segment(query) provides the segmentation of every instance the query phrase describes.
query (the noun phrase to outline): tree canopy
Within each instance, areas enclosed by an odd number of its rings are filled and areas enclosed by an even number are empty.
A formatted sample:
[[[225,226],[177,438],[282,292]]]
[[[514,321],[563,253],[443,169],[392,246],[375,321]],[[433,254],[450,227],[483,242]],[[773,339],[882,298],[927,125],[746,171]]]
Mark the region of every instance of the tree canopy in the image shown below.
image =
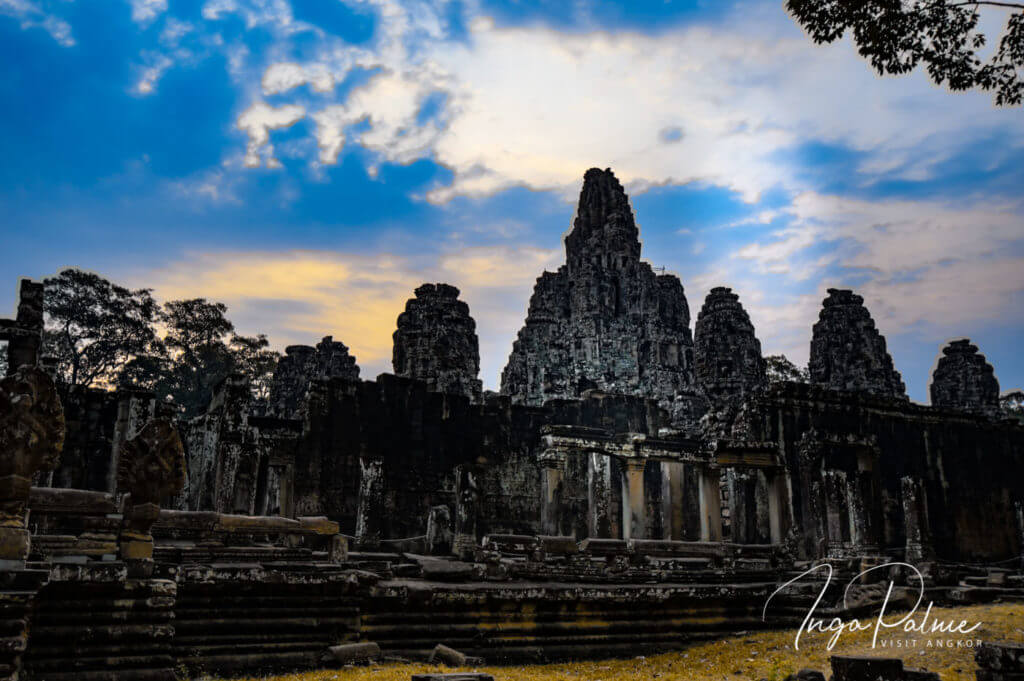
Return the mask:
[[[76,269],[65,269],[55,277],[44,279],[45,352],[55,358],[59,381],[69,389],[78,386],[86,387],[112,382],[121,369],[136,355],[158,351],[155,324],[160,319],[160,310],[149,289],[132,290],[113,283],[96,274]]]
[[[1000,398],[1000,406],[1005,414],[1010,417],[1018,420],[1024,422],[1024,390],[1017,389],[1004,393]]]
[[[98,275],[69,268],[45,281],[45,308],[44,353],[56,359],[57,379],[65,393],[77,387],[121,385],[153,390],[160,399],[174,400],[188,417],[199,413],[208,403],[215,385],[232,373],[239,372],[249,378],[255,398],[266,399],[279,354],[269,348],[269,342],[263,334],[252,337],[236,335],[224,304],[200,298],[157,303],[149,289],[127,289]]]
[[[785,7],[816,43],[830,43],[841,38],[849,31],[859,52],[879,74],[904,74],[923,64],[933,82],[956,91],[975,89],[994,92],[996,105],[1019,105],[1024,95],[1024,2],[964,2],[953,0],[787,0]],[[982,9],[1009,14],[1004,32],[987,57],[981,55],[989,39],[977,29]]]
[[[798,368],[784,354],[765,356],[766,370],[766,377],[769,383],[792,382],[809,382],[809,374],[807,370],[803,368]]]

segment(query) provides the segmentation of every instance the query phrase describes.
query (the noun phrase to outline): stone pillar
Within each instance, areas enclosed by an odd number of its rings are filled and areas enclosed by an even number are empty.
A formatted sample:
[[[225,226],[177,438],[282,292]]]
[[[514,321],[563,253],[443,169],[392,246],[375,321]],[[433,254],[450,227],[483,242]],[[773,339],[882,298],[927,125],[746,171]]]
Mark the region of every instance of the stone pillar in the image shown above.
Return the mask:
[[[834,557],[841,557],[845,555],[847,547],[851,544],[851,533],[850,513],[848,507],[847,476],[845,471],[839,470],[824,470],[823,475],[824,491],[825,499],[828,555]]]
[[[782,543],[785,537],[785,524],[784,513],[787,506],[786,481],[786,474],[784,470],[767,470],[766,476],[768,491],[767,497],[769,530],[770,540],[772,544]]]
[[[663,500],[665,523],[662,539],[677,540],[684,540],[684,464],[680,462],[661,462],[663,486]]]
[[[460,466],[457,470],[456,503],[455,534],[453,544],[453,552],[462,559],[472,559],[479,541],[479,493],[477,485],[475,472],[468,467]]]
[[[722,541],[722,534],[720,476],[719,469],[705,466],[699,469],[699,491],[701,532],[700,537],[702,541]]]
[[[644,473],[646,466],[646,460],[638,459],[630,459],[625,462],[625,477],[623,483],[623,527],[624,539],[647,539],[647,510],[644,480]]]
[[[563,509],[562,496],[566,462],[564,455],[548,454],[542,456],[543,473],[542,484],[542,528],[544,533],[550,535],[562,535],[561,524]]]
[[[449,507],[444,505],[430,507],[426,525],[426,551],[428,555],[446,555],[452,552],[453,535],[451,524],[451,515]]]
[[[878,534],[877,507],[880,501],[876,498],[873,480],[873,473],[869,470],[859,470],[847,476],[847,506],[850,512],[851,542],[854,549],[861,554],[876,554],[879,550]]]
[[[920,478],[906,477],[901,478],[901,489],[906,541],[906,549],[905,560],[912,564],[931,560],[934,556],[928,522],[927,500],[923,482]]]
[[[12,325],[0,327],[0,337],[8,341],[7,351],[8,355],[7,375],[12,375],[22,366],[36,367],[39,362],[39,352],[41,345],[41,335],[43,327],[43,313],[44,285],[40,282],[33,282],[24,278],[20,283],[19,300],[16,319]]]
[[[724,478],[727,491],[729,525],[730,525],[730,541],[736,543],[752,543],[750,529],[748,521],[750,513],[749,505],[752,501],[749,488],[749,472],[731,467],[726,469]]]
[[[383,521],[385,512],[385,487],[383,461],[379,459],[368,460],[360,459],[361,475],[356,524],[356,545],[361,549],[374,549],[378,548],[383,537],[382,532]]]
[[[161,501],[182,491],[185,481],[185,463],[183,446],[173,421],[165,416],[152,420],[123,445],[118,463],[117,488],[128,493],[122,500],[123,519],[119,539],[119,556],[128,566],[130,577],[149,577],[153,568],[153,539],[150,532],[159,515]]]
[[[588,457],[588,505],[589,509],[588,518],[588,536],[594,538],[617,538],[613,490],[612,461],[611,457],[598,452],[591,452]]]
[[[1018,500],[1014,502],[1017,525],[1020,551],[1020,569],[1024,572],[1024,502]]]
[[[43,370],[24,364],[20,369],[0,380],[0,569],[22,569],[29,552],[30,539],[26,524],[27,503],[33,476],[40,470],[51,470],[57,465],[65,436],[64,414],[52,379]]]

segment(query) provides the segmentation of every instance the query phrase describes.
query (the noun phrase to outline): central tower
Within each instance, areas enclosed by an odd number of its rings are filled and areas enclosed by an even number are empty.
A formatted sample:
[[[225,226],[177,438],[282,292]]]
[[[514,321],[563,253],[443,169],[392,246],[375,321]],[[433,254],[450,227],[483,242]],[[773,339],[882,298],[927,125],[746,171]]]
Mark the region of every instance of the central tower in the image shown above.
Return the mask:
[[[687,409],[694,391],[693,350],[689,310],[680,280],[672,274],[655,274],[649,264],[640,261],[641,248],[638,231],[627,195],[611,170],[587,170],[573,227],[565,240],[566,263],[555,272],[545,272],[537,279],[527,316],[502,375],[502,392],[521,404],[540,405],[552,398],[574,398],[591,388],[655,398],[675,416]]]

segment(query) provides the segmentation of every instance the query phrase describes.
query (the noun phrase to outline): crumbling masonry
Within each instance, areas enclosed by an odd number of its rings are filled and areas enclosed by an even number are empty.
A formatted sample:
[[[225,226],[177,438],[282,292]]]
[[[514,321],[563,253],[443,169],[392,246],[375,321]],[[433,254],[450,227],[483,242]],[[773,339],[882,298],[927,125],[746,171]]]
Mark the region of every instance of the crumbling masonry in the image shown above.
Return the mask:
[[[767,384],[760,343],[737,294],[722,286],[708,293],[691,336],[688,305],[679,279],[640,262],[640,240],[628,199],[610,170],[587,170],[564,266],[540,276],[502,379],[501,394],[482,394],[475,323],[452,285],[424,284],[396,320],[394,373],[362,381],[355,359],[338,340],[286,348],[266,403],[255,400],[244,378],[231,376],[218,387],[205,413],[186,422],[144,390],[72,391],[61,399],[40,355],[42,285],[23,281],[16,319],[0,321],[0,339],[8,342],[9,374],[0,385],[0,678],[171,680],[179,671],[229,673],[314,667],[336,661],[340,643],[374,642],[387,654],[424,659],[438,642],[494,662],[657,652],[738,630],[799,624],[817,590],[796,590],[762,621],[765,598],[814,560],[830,560],[844,576],[894,558],[920,564],[937,603],[1024,594],[1019,568],[1024,534],[1024,427],[999,416],[993,370],[967,341],[950,344],[935,368],[931,407],[912,403],[860,295],[830,288],[811,340],[810,383]],[[841,609],[841,594],[828,593],[829,604]]]

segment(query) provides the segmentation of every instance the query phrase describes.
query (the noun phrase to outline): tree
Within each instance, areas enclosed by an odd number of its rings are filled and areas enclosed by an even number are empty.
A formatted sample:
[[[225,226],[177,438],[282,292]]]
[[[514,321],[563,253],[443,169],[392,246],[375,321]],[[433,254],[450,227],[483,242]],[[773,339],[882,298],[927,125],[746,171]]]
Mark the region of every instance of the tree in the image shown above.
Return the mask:
[[[191,416],[200,412],[209,401],[214,386],[232,372],[233,359],[226,340],[235,328],[226,316],[227,308],[224,304],[197,298],[193,299],[166,302],[164,306],[164,322],[167,330],[163,340],[172,361],[168,373],[159,379],[158,384],[183,408],[186,415]]]
[[[1019,105],[1024,95],[1024,2],[933,0],[787,0],[786,8],[816,43],[831,43],[840,38],[849,30],[860,54],[867,59],[880,75],[907,73],[923,63],[932,81],[956,91],[978,88],[984,91],[994,91],[996,105]],[[984,61],[977,52],[986,45],[986,36],[976,31],[982,7],[989,9],[1011,10],[1004,32],[993,54]]]
[[[130,289],[113,283],[98,275],[76,269],[65,269],[55,277],[44,279],[45,294],[44,301],[45,323],[43,353],[55,357],[58,379],[66,391],[77,386],[85,387],[113,382],[124,366],[136,355],[153,352],[157,338],[154,324],[160,320],[160,309],[149,289]]]
[[[264,334],[251,337],[234,334],[234,326],[226,316],[227,308],[224,304],[199,298],[167,302],[164,306],[163,315],[166,333],[160,345],[166,351],[137,356],[125,366],[120,376],[120,382],[153,390],[160,399],[171,399],[181,407],[185,417],[198,415],[208,404],[215,386],[231,373],[241,373],[249,379],[255,398],[264,400],[269,396],[270,384],[280,354],[269,349],[269,342]]]
[[[809,374],[806,369],[800,368],[795,365],[783,355],[779,354],[765,357],[766,369],[766,376],[769,383],[794,382],[806,383],[809,382]]]
[[[1024,390],[1018,389],[1003,394],[1000,398],[1000,407],[1006,415],[1019,421],[1024,422]]]
[[[0,377],[6,376],[7,364],[7,342],[0,342]]]
[[[272,377],[281,356],[278,352],[269,349],[269,342],[263,333],[252,337],[234,335],[230,341],[229,348],[233,357],[234,370],[246,375],[249,379],[252,387],[253,396],[261,401],[269,398]]]

